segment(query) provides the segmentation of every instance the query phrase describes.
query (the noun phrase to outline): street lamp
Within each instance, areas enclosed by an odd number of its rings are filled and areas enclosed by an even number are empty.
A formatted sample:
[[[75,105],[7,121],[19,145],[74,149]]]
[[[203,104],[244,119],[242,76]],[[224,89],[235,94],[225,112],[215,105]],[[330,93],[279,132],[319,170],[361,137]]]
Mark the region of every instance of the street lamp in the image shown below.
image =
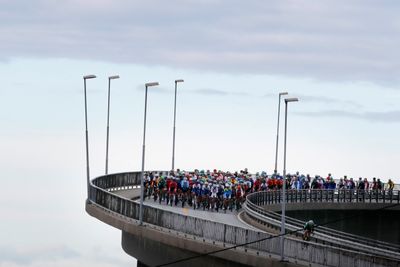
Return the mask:
[[[283,175],[282,200],[282,204],[281,225],[281,235],[280,239],[281,245],[281,261],[284,261],[284,245],[285,225],[285,212],[286,192],[286,150],[287,130],[287,107],[289,102],[297,102],[299,98],[286,98],[285,101],[285,123],[284,144],[284,154],[283,171]]]
[[[141,189],[140,202],[139,221],[141,226],[143,223],[143,209],[144,191],[144,180],[143,182],[144,174],[145,154],[145,142],[146,126],[147,106],[147,95],[148,87],[157,86],[160,84],[157,82],[151,82],[145,84],[145,99],[144,118],[144,126],[143,141],[142,160],[141,182]]]
[[[279,131],[279,129],[280,114],[280,110],[281,96],[284,95],[288,95],[288,92],[280,92],[279,94],[278,111],[277,128],[276,145],[275,165],[274,173],[277,174],[277,167],[278,149]]]
[[[121,78],[117,75],[113,75],[115,76],[109,76],[108,79],[108,104],[107,121],[107,129],[106,146],[106,156],[105,171],[106,176],[108,173],[108,156],[109,138],[109,123],[110,105],[110,88],[111,80],[113,79],[117,79]]]
[[[83,76],[84,82],[84,91],[85,109],[85,123],[86,129],[85,133],[86,135],[86,159],[87,177],[87,182],[88,198],[89,200],[90,194],[89,181],[90,177],[89,164],[89,153],[88,134],[88,130],[87,111],[87,103],[86,84],[86,80],[96,78],[96,76],[94,75],[85,75],[87,76]]]
[[[175,128],[176,122],[176,106],[177,88],[177,84],[180,82],[184,82],[183,78],[178,80],[175,80],[175,92],[174,109],[174,115],[173,132],[173,143],[172,160],[172,170],[174,170],[175,152],[175,134],[176,126]]]

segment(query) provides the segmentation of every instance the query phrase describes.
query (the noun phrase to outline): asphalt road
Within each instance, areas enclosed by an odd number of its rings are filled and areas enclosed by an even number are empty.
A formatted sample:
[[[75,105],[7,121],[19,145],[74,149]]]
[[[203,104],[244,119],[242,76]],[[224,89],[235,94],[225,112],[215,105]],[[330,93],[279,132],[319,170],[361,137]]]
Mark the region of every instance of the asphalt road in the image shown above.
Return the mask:
[[[238,212],[234,211],[229,211],[225,212],[220,210],[219,212],[199,209],[194,210],[194,209],[186,204],[183,209],[178,203],[178,206],[174,206],[166,205],[164,201],[160,204],[152,199],[147,199],[144,201],[144,205],[165,210],[184,215],[203,219],[223,223],[229,225],[242,227],[254,230],[261,231],[259,229],[247,224],[238,218]],[[135,189],[116,191],[112,193],[131,199],[140,196],[140,189],[136,188]],[[134,200],[138,203],[139,203],[139,200]]]

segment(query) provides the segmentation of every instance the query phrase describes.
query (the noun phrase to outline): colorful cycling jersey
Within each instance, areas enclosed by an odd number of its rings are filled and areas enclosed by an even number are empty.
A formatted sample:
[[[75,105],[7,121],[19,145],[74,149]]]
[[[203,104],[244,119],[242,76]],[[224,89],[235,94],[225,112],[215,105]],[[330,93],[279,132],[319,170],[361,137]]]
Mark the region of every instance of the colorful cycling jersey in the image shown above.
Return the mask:
[[[211,197],[217,197],[218,187],[215,185],[213,185],[211,189]]]
[[[232,194],[232,190],[230,189],[225,189],[223,195],[224,198],[226,199],[230,199]]]
[[[239,187],[238,189],[237,187],[236,193],[236,197],[239,198],[243,196],[244,194],[243,190]]]
[[[204,196],[208,196],[210,193],[210,189],[207,187],[203,187],[201,191],[201,195]]]
[[[394,186],[394,184],[392,180],[390,178],[387,184],[388,190],[393,190]]]
[[[169,191],[172,192],[176,190],[177,188],[177,183],[175,181],[171,181],[171,183],[169,185]]]
[[[311,220],[307,222],[306,222],[304,226],[305,231],[306,230],[313,231],[313,230],[315,226],[313,221]]]
[[[182,191],[186,191],[185,192],[189,189],[189,181],[187,180],[182,180],[180,184],[182,189]]]
[[[159,189],[163,189],[166,185],[165,179],[161,178],[159,178],[158,183],[158,187]]]
[[[192,189],[192,192],[197,196],[199,196],[201,193],[201,188],[199,186],[195,185],[194,185]]]

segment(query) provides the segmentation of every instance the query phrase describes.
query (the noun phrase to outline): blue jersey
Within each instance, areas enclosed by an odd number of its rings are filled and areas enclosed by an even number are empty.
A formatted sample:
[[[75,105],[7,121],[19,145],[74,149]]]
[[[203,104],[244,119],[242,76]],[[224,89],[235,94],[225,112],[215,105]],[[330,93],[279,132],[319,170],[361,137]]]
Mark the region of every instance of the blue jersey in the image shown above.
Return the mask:
[[[185,180],[182,180],[180,184],[182,189],[182,190],[187,191],[189,187],[189,181]]]
[[[225,190],[223,196],[225,196],[223,197],[227,199],[231,198],[232,192],[231,190]]]
[[[208,196],[210,193],[210,189],[206,187],[207,188],[202,189],[201,191],[201,195],[204,196]]]
[[[201,193],[201,188],[200,188],[196,186],[194,186],[192,190],[193,193],[197,196],[199,196]]]

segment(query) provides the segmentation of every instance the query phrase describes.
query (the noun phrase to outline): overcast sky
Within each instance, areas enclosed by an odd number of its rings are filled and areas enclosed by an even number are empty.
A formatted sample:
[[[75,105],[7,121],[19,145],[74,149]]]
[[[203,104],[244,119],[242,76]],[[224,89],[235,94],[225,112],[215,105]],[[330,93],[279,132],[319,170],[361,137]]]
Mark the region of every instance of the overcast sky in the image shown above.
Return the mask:
[[[146,155],[146,169],[169,169],[171,165],[174,79],[185,79],[178,89],[176,166],[186,169],[221,169],[233,171],[247,167],[252,171],[273,171],[274,164],[278,95],[279,91],[286,91],[301,101],[289,104],[287,162],[288,173],[297,171],[325,176],[331,172],[336,179],[346,175],[353,177],[379,177],[385,182],[389,177],[400,183],[397,167],[399,162],[400,98],[400,3],[396,1],[192,1],[73,0],[69,1],[41,0],[32,1],[0,0],[0,50],[1,96],[0,165],[2,172],[3,192],[0,196],[2,215],[0,238],[0,266],[126,266],[134,261],[120,249],[120,232],[88,216],[84,211],[85,191],[85,175],[83,75],[96,74],[99,78],[88,81],[88,97],[91,177],[104,174],[107,95],[107,79],[109,75],[119,74],[122,78],[112,82],[110,146],[110,172],[140,170],[145,82],[158,81],[160,86],[149,91]],[[282,172],[283,120],[282,116],[278,170]]]

